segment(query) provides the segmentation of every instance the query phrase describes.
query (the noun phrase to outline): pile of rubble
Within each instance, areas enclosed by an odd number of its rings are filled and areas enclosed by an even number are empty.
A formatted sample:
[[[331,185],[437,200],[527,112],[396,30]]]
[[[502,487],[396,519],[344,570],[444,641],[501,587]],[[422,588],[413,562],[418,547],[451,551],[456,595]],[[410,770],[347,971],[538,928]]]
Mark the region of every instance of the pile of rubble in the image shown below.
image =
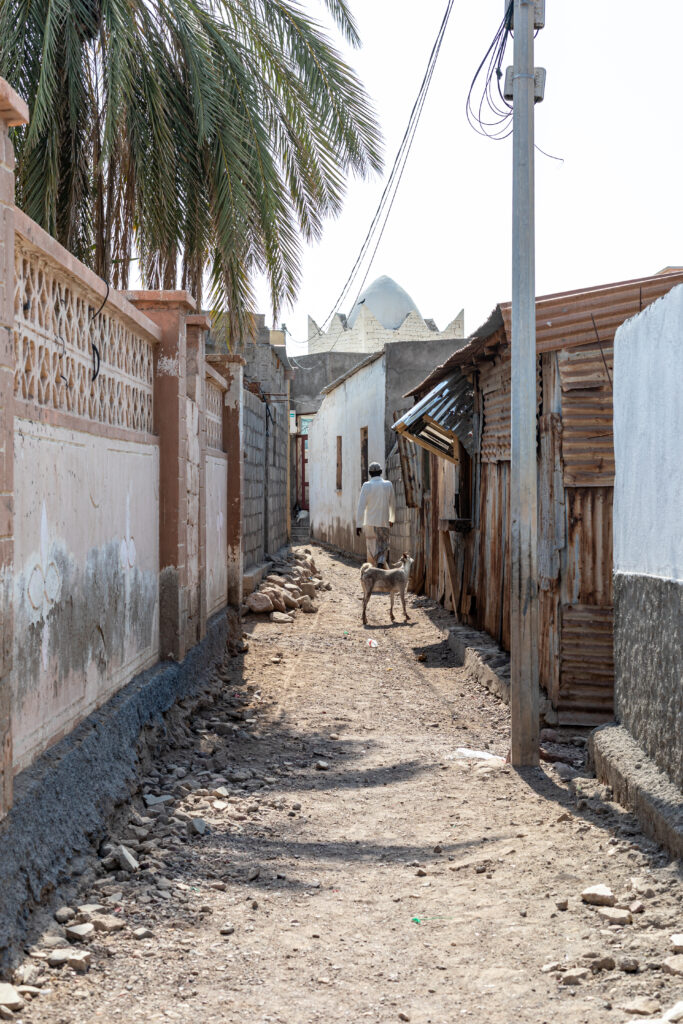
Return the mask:
[[[249,595],[241,610],[242,614],[269,614],[271,621],[282,623],[293,623],[295,614],[298,610],[309,614],[318,612],[318,606],[315,602],[316,592],[322,590],[331,590],[331,585],[324,582],[309,549],[307,548],[302,551],[295,549],[285,557],[274,561],[270,572],[261,583],[258,589]]]

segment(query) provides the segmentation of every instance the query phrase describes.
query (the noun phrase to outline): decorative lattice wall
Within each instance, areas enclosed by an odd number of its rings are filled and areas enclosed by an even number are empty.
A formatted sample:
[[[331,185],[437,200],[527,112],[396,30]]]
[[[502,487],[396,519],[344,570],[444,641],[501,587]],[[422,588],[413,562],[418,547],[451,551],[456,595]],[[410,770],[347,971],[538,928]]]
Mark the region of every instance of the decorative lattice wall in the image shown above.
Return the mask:
[[[219,450],[223,450],[223,429],[222,425],[223,391],[211,380],[207,378],[205,393],[205,410],[206,440],[207,446]]]
[[[15,397],[110,425],[149,433],[153,433],[153,344],[105,308],[95,316],[101,302],[83,283],[17,234],[15,241],[15,304],[14,327],[16,367],[15,372]],[[97,364],[92,345],[99,351],[99,374],[92,380]]]

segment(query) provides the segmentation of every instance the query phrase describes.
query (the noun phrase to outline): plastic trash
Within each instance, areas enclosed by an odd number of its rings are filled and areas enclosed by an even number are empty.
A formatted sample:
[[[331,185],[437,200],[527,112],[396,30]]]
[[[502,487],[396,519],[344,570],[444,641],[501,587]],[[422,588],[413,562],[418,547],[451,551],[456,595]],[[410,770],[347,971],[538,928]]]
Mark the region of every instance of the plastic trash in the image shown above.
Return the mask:
[[[464,758],[489,761],[496,763],[503,764],[505,760],[504,758],[493,754],[487,751],[475,750],[468,748],[463,748],[461,747],[456,749],[455,755],[450,755]]]
[[[379,643],[373,638],[371,638],[366,641],[367,646],[370,648],[379,648]]]
[[[446,916],[438,915],[437,916],[423,917],[415,916],[411,918],[411,923],[419,924],[423,923],[427,921],[440,920],[450,920],[454,919],[450,916]]]

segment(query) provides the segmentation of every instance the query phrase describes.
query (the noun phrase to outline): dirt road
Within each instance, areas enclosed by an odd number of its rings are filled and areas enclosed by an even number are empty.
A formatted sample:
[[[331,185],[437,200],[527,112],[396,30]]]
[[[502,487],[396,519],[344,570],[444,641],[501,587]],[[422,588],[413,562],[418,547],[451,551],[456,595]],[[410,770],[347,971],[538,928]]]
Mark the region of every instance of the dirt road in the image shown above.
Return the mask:
[[[133,806],[112,827],[111,844],[126,843],[140,863],[140,871],[94,874],[89,864],[68,895],[70,906],[92,905],[72,921],[108,920],[73,948],[92,955],[88,973],[47,967],[50,945],[65,945],[65,925],[53,922],[24,962],[41,993],[14,1016],[28,1024],[164,1021],[257,1024],[322,1024],[409,1021],[421,1024],[450,1024],[461,1019],[495,1024],[595,1022],[655,1018],[683,997],[683,977],[668,973],[672,933],[683,931],[681,876],[657,847],[641,836],[632,818],[588,787],[579,800],[550,764],[523,777],[501,763],[457,756],[460,746],[504,756],[508,748],[508,711],[455,667],[446,641],[451,615],[419,598],[408,603],[412,622],[388,628],[388,598],[371,599],[368,630],[360,626],[358,567],[313,548],[318,567],[334,589],[320,597],[320,610],[284,627],[251,617],[249,653],[226,661],[223,689],[215,703],[194,714],[182,741],[148,772]],[[580,893],[596,883],[610,887],[625,924],[613,923],[614,909],[585,904]],[[581,740],[565,748],[581,764]]]

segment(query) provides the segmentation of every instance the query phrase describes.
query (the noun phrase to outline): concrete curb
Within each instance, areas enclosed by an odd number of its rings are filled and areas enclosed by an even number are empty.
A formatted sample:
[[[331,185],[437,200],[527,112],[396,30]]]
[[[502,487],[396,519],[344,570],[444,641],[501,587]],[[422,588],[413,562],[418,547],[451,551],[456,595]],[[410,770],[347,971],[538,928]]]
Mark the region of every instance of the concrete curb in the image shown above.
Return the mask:
[[[486,634],[463,625],[457,625],[449,629],[448,643],[459,665],[464,667],[480,685],[484,686],[505,703],[510,704],[510,657]]]
[[[589,757],[598,779],[612,787],[614,799],[636,815],[644,832],[663,845],[674,858],[683,858],[683,794],[646,754],[624,727],[612,723],[596,729],[589,737]]]
[[[66,863],[91,849],[93,841],[103,834],[107,820],[116,805],[127,799],[137,784],[137,746],[143,730],[153,726],[162,743],[167,731],[163,715],[178,701],[198,694],[206,688],[206,674],[225,654],[229,628],[224,610],[210,620],[204,640],[193,648],[181,664],[163,662],[138,676],[61,741],[45,752],[33,765],[15,778],[13,807],[0,824],[0,967],[5,967],[12,953],[26,936],[32,911],[50,897],[51,892],[67,878]]]

